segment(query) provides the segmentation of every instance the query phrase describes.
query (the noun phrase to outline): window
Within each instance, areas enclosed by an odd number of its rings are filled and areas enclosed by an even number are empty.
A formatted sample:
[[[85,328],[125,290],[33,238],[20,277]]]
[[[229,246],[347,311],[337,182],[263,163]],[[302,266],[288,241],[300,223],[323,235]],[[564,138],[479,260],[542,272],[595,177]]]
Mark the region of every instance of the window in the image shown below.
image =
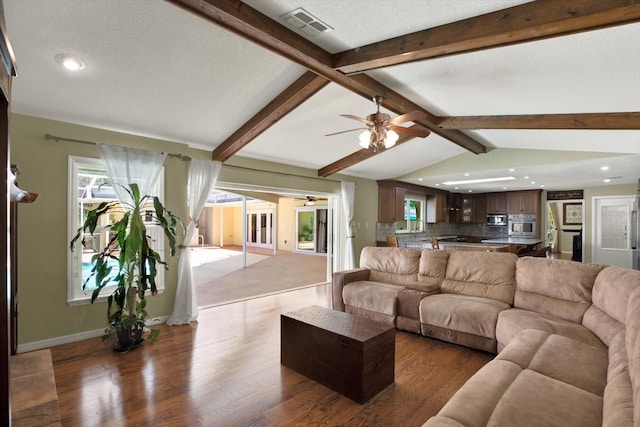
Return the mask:
[[[116,201],[117,198],[105,171],[104,163],[99,159],[70,156],[69,161],[68,206],[68,243],[73,237],[86,218],[86,212],[102,202]],[[93,235],[86,233],[81,240],[85,243],[77,242],[73,252],[69,251],[68,262],[68,293],[67,300],[68,304],[73,305],[90,303],[92,290],[96,287],[95,280],[90,280],[83,291],[83,285],[91,273],[91,259],[94,254],[99,251],[108,243],[110,230],[102,228],[117,218],[113,216],[109,218],[104,217],[101,226],[97,228]],[[164,235],[159,227],[147,223],[147,230],[152,242],[152,246],[165,260],[164,245]],[[162,200],[164,195],[164,169],[162,169],[152,193]],[[159,267],[157,278],[158,290],[161,294],[164,290],[164,269]],[[114,286],[108,286],[101,291],[100,299],[104,299],[113,292]],[[114,268],[112,278],[116,276],[118,271]]]
[[[404,201],[404,214],[403,221],[396,224],[396,231],[405,232],[417,232],[424,231],[425,218],[426,212],[426,197],[406,195]]]

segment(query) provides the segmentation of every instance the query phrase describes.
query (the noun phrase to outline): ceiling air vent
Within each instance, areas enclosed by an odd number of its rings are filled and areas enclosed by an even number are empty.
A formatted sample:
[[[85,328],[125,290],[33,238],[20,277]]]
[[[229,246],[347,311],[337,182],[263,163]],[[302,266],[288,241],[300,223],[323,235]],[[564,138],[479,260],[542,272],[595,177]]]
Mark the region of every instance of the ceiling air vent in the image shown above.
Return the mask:
[[[315,17],[302,8],[298,8],[280,16],[287,24],[311,37],[313,37],[321,33],[323,33],[334,29],[319,19]]]

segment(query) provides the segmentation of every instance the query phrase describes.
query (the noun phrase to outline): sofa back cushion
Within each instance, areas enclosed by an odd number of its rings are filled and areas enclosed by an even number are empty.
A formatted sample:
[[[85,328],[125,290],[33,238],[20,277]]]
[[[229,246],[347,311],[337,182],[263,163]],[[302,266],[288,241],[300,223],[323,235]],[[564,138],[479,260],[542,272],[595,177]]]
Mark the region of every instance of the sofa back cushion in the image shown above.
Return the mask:
[[[459,251],[454,251],[449,253],[445,276],[441,288],[441,292],[494,299],[512,305],[515,285],[515,271],[517,256],[511,253],[501,252]]]
[[[629,297],[634,290],[640,287],[640,271],[614,266],[608,266],[597,275],[592,292],[592,305],[585,313],[581,323],[595,333],[605,344],[610,345],[611,339],[624,329],[626,320]]]
[[[634,409],[634,426],[640,426],[640,289],[636,289],[631,295],[628,302],[626,324],[626,333],[625,342],[627,351],[629,368],[629,374],[631,379],[633,395]]]
[[[640,271],[616,266],[608,266],[601,271],[597,276],[593,287],[592,298],[593,305],[600,309],[619,322],[624,324],[626,321],[629,298],[636,288],[640,288]]]
[[[416,249],[396,248],[374,247],[364,247],[361,253],[360,262],[360,268],[370,269],[369,280],[374,281],[406,286],[414,286],[418,281],[418,273],[421,251]]]
[[[432,288],[434,286],[440,288],[445,275],[449,254],[447,251],[428,249],[424,249],[421,254],[419,266],[419,273],[418,278],[419,282],[418,287]]]
[[[581,324],[584,313],[590,307],[592,299],[592,289],[597,275],[606,266],[598,264],[584,264],[572,261],[529,257],[523,257],[518,259],[516,271],[516,289],[514,301],[514,307],[554,316],[566,320]]]

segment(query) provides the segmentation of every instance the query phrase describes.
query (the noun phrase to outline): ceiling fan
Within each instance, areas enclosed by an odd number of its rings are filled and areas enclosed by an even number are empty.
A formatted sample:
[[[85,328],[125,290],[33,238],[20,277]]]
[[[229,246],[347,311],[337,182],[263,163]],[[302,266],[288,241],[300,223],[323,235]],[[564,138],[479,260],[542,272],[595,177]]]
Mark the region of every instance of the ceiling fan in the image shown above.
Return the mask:
[[[305,206],[312,206],[317,202],[315,201],[323,200],[325,200],[321,198],[317,198],[316,196],[306,196],[302,197],[294,197],[294,200],[304,200],[305,202]]]
[[[377,107],[376,113],[368,115],[366,119],[351,115],[343,114],[340,116],[363,122],[367,126],[324,135],[329,136],[360,130],[364,130],[359,137],[360,141],[359,145],[366,149],[370,149],[375,152],[394,146],[400,135],[405,135],[424,138],[429,134],[428,130],[409,128],[398,126],[398,124],[417,120],[427,116],[421,111],[414,111],[392,118],[387,114],[380,112],[380,106],[383,100],[383,96],[374,96],[373,101]]]

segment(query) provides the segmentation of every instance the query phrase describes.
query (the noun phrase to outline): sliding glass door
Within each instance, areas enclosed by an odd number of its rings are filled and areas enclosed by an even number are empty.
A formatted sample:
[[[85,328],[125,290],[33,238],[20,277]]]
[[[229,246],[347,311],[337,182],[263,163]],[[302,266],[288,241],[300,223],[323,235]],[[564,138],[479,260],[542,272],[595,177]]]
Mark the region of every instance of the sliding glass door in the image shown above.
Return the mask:
[[[300,207],[296,209],[296,231],[297,235],[295,251],[303,253],[322,254],[327,254],[327,225],[328,211],[327,207]]]

